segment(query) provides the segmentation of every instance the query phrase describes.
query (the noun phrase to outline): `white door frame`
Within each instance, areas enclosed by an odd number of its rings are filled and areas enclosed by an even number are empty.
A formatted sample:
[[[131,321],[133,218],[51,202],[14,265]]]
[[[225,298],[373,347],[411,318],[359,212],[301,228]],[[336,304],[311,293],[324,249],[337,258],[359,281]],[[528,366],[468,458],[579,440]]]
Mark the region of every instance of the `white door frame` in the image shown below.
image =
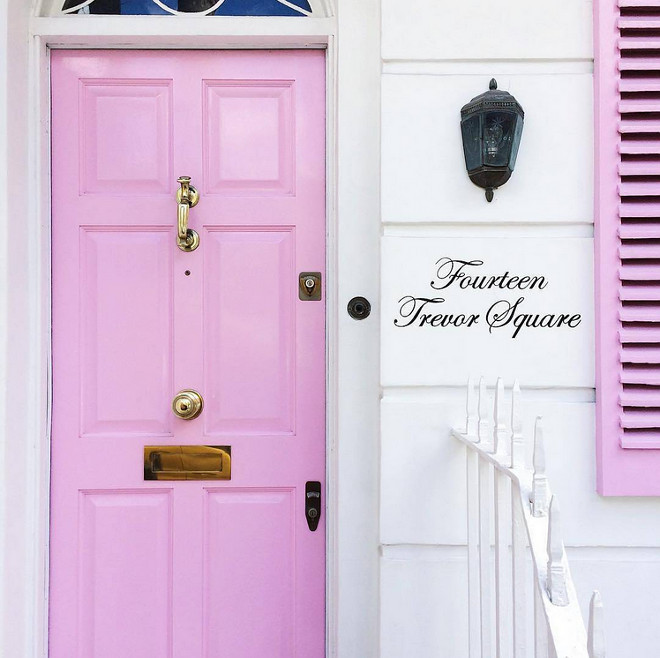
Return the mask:
[[[0,613],[0,653],[7,658],[45,658],[47,650],[48,536],[50,425],[50,134],[49,52],[51,48],[327,48],[328,257],[327,316],[328,373],[327,438],[328,497],[327,656],[374,658],[379,655],[379,558],[378,517],[379,455],[379,345],[380,129],[380,0],[338,0],[336,18],[225,18],[115,17],[25,18],[18,15],[25,0],[0,0],[0,27],[8,20],[10,41],[0,43],[0,69],[9,101],[0,111],[0,137],[6,136],[6,148],[0,147],[0,165],[5,164],[5,185],[23,181],[22,187],[0,201],[0,221],[5,237],[6,263],[0,263],[0,377]],[[346,316],[347,300],[356,295],[366,295],[373,303],[372,316],[361,323]],[[12,30],[20,31],[24,25],[28,48],[11,48]],[[23,122],[26,130],[19,135],[10,126]]]

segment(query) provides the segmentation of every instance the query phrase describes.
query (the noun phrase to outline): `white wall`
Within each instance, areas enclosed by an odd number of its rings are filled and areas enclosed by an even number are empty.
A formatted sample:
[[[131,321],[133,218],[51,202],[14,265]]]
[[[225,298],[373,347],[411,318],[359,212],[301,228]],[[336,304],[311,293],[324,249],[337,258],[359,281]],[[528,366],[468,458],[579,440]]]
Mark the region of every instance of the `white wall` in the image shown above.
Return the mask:
[[[527,431],[536,415],[544,416],[551,485],[562,501],[564,536],[576,584],[585,608],[592,589],[602,590],[609,658],[658,656],[660,607],[654,594],[660,575],[660,499],[602,498],[595,493],[593,289],[593,197],[592,4],[584,0],[562,0],[542,4],[519,0],[486,1],[382,0],[382,205],[381,428],[381,657],[467,656],[464,485],[464,451],[448,435],[449,427],[463,422],[466,377],[485,374],[492,385],[497,374],[521,379]],[[542,312],[576,309],[583,317],[579,328],[565,333],[536,329],[514,340],[490,333],[485,328],[398,328],[393,323],[402,295],[428,293],[435,260],[443,256],[484,259],[497,274],[506,268],[548,275],[548,289],[526,296]],[[459,125],[461,105],[487,89],[491,76],[519,99],[527,115],[515,174],[489,205],[464,171]],[[444,311],[485,307],[488,295],[447,291]]]

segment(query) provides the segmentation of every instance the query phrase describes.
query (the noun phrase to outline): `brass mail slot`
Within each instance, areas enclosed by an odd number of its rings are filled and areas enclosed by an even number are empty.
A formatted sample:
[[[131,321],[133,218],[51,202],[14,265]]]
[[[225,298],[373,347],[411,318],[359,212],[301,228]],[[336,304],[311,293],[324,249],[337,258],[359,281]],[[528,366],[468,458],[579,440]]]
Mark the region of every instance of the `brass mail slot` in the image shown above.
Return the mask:
[[[231,479],[231,446],[178,445],[180,446],[144,446],[144,480],[227,480]]]

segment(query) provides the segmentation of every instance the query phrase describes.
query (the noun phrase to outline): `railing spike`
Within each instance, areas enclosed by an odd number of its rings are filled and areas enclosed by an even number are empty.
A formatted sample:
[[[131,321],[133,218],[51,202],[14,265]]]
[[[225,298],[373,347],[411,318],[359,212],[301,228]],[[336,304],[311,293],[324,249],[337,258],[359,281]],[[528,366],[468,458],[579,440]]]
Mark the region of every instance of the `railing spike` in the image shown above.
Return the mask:
[[[524,438],[522,432],[522,424],[520,404],[520,388],[519,381],[516,379],[513,386],[511,400],[511,446],[512,468],[524,468],[525,462],[525,449]]]
[[[593,593],[590,604],[588,635],[588,652],[589,658],[606,658],[605,646],[603,605],[599,591],[595,590]]]
[[[566,606],[569,604],[566,579],[566,572],[563,561],[564,549],[563,543],[560,532],[560,511],[557,497],[553,496],[550,503],[549,512],[547,547],[548,560],[547,569],[547,589],[549,598],[553,605],[560,606]]]
[[[506,423],[504,409],[504,383],[502,378],[499,376],[496,383],[493,418],[494,419],[493,438],[494,452],[501,456],[506,456],[507,452],[507,447],[505,442],[506,434]]]
[[[491,451],[491,435],[489,429],[488,396],[484,377],[481,377],[479,382],[478,411],[479,409],[478,430],[478,441],[485,450]]]
[[[478,420],[477,411],[477,400],[474,380],[471,375],[468,380],[467,389],[467,393],[466,410],[467,414],[466,423],[466,435],[475,439],[476,441],[477,433],[477,424]]]
[[[534,442],[533,465],[534,471],[533,475],[531,499],[532,514],[535,517],[545,516],[548,512],[548,482],[546,474],[546,467],[545,450],[543,436],[543,425],[541,417],[537,417],[535,424],[534,435]]]

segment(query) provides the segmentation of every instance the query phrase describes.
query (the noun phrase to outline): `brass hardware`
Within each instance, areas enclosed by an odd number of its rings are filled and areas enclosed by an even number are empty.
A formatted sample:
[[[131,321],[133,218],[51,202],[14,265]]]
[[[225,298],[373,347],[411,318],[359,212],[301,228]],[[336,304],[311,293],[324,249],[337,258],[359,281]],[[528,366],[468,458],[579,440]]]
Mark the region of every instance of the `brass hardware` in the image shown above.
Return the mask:
[[[195,250],[199,246],[200,240],[198,233],[193,230],[188,228],[189,214],[190,208],[196,206],[199,201],[199,194],[195,187],[191,185],[189,176],[179,176],[178,181],[180,188],[177,192],[178,213],[177,224],[177,245],[183,251],[190,252]]]
[[[179,446],[144,446],[144,480],[231,480],[231,446],[177,445]]]
[[[299,299],[305,301],[316,301],[321,300],[322,296],[321,276],[321,272],[303,272],[299,274]]]
[[[186,420],[191,420],[198,417],[201,413],[203,409],[203,398],[199,393],[191,389],[179,391],[175,396],[172,403],[172,409],[179,418]]]

